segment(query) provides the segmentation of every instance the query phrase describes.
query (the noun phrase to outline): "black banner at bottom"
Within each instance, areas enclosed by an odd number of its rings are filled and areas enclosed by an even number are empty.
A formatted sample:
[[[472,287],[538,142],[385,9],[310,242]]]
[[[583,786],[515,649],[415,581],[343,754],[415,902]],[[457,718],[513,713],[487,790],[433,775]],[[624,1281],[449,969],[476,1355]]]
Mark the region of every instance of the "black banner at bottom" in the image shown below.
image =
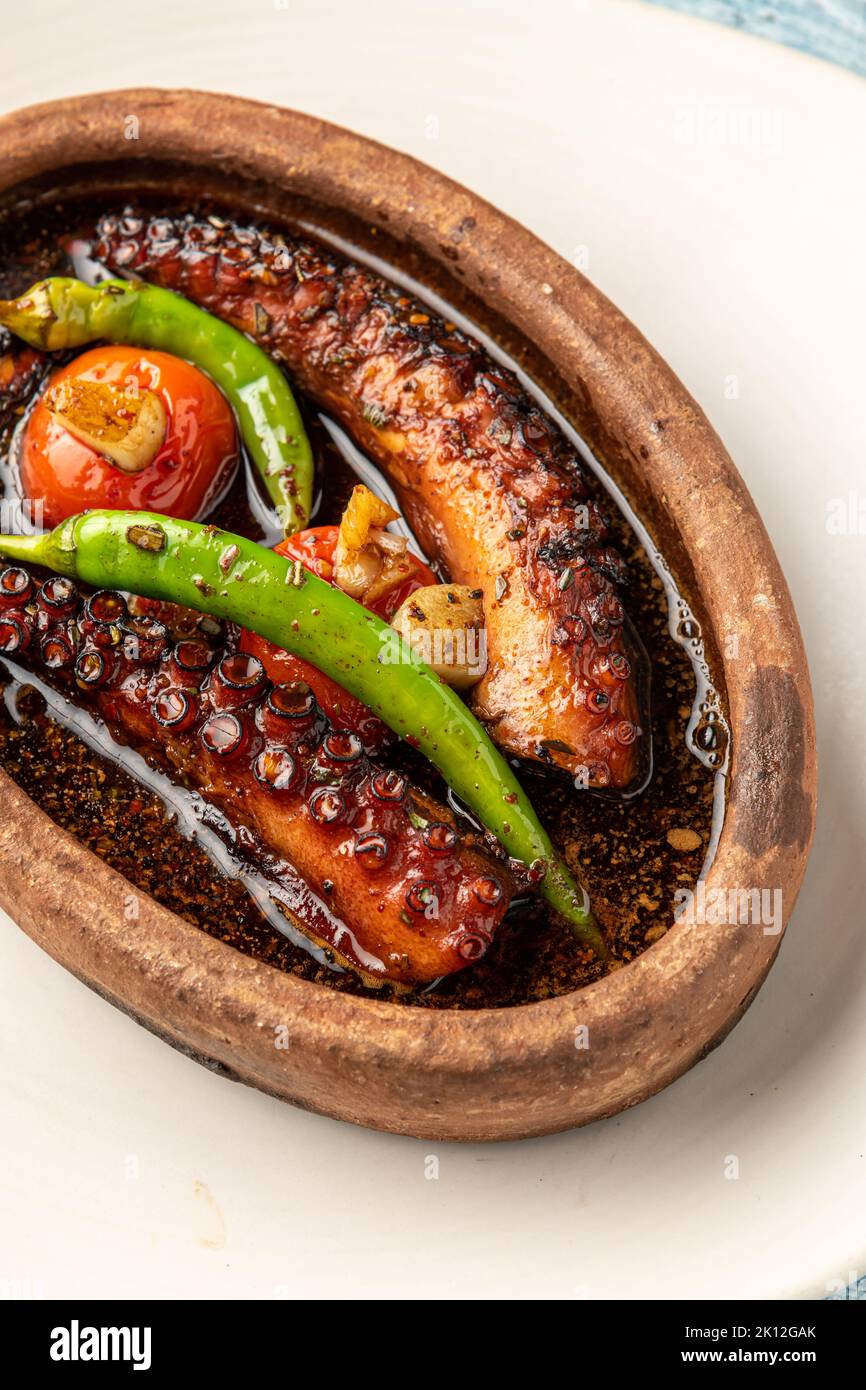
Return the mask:
[[[59,1376],[113,1374],[217,1373],[221,1380],[243,1358],[258,1380],[272,1368],[279,1375],[292,1374],[286,1355],[289,1335],[298,1348],[308,1334],[307,1356],[316,1345],[318,1320],[333,1328],[334,1316],[317,1301],[296,1300],[304,1305],[302,1325],[283,1302],[130,1301],[126,1302],[27,1301],[0,1304],[4,1345],[16,1368]],[[770,1370],[795,1365],[831,1373],[851,1362],[863,1340],[857,1311],[841,1302],[582,1302],[559,1327],[563,1347],[573,1347],[576,1330],[596,1361],[602,1349],[610,1372],[752,1366]],[[382,1312],[369,1310],[358,1317],[360,1336],[353,1337],[354,1308],[344,1304],[339,1315],[346,1346],[351,1338],[355,1355],[394,1353],[394,1300],[381,1300]],[[497,1347],[494,1313],[488,1304],[484,1314],[495,1325],[483,1329],[478,1322],[478,1356],[495,1363],[502,1353],[514,1352],[514,1327]],[[446,1341],[437,1349],[435,1332],[422,1338],[425,1357],[448,1352]],[[396,1338],[418,1357],[417,1332]],[[461,1357],[471,1346],[465,1323],[460,1339]]]

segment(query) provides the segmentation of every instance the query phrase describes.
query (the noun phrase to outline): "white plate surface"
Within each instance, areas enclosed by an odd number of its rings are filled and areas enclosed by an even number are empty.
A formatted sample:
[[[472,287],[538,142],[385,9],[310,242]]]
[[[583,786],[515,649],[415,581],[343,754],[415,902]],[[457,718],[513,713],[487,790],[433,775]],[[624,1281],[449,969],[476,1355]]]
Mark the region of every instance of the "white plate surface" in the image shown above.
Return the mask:
[[[0,924],[0,1079],[4,1142],[0,1148],[0,1295],[489,1297],[818,1296],[866,1267],[866,983],[863,896],[865,747],[863,617],[865,535],[828,533],[828,505],[851,494],[866,511],[863,416],[864,228],[866,199],[860,164],[866,85],[852,75],[779,47],[628,0],[528,5],[519,0],[380,0],[366,5],[330,0],[151,0],[123,17],[105,0],[81,7],[31,0],[4,17],[4,47],[31,59],[5,65],[2,108],[102,88],[151,84],[225,90],[311,111],[411,152],[466,183],[578,261],[665,355],[716,423],[762,511],[791,584],[810,654],[821,732],[823,811],[808,878],[779,960],[756,1004],[725,1045],[666,1093],[622,1117],[569,1135],[502,1147],[435,1146],[361,1131],[301,1113],[208,1074],[149,1036],[65,974],[7,921]]]

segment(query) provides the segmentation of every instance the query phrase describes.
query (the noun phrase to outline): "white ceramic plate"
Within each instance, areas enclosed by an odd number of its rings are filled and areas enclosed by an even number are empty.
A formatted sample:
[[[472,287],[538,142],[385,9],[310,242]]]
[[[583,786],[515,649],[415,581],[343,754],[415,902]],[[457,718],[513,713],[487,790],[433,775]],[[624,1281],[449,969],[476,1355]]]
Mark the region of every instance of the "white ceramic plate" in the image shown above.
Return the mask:
[[[622,1117],[570,1135],[497,1148],[435,1146],[368,1133],[298,1112],[216,1078],[174,1053],[83,988],[5,921],[0,932],[1,1145],[0,1292],[51,1296],[530,1297],[818,1296],[866,1267],[866,1019],[862,887],[866,731],[862,621],[866,535],[828,533],[828,505],[853,493],[866,517],[861,358],[866,299],[862,237],[866,208],[857,137],[866,122],[866,86],[854,76],[788,50],[628,0],[527,6],[522,0],[378,0],[378,4],[258,0],[153,0],[135,10],[133,36],[106,0],[73,9],[35,0],[3,19],[8,52],[39,54],[39,63],[6,65],[2,107],[100,88],[153,84],[223,89],[314,112],[420,156],[488,197],[580,263],[665,355],[718,426],[762,511],[788,576],[810,651],[821,735],[823,809],[810,871],[779,960],[757,1002],[726,1044],[667,1092]]]

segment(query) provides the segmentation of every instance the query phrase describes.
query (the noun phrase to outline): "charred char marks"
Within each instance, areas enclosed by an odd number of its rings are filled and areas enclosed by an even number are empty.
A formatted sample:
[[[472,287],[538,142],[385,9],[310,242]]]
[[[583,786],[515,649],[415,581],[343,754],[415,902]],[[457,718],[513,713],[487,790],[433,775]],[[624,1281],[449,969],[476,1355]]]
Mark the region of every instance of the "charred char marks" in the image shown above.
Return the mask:
[[[551,569],[560,571],[563,566],[573,561],[586,559],[593,546],[593,539],[587,530],[568,529],[538,547],[536,552],[537,558]]]

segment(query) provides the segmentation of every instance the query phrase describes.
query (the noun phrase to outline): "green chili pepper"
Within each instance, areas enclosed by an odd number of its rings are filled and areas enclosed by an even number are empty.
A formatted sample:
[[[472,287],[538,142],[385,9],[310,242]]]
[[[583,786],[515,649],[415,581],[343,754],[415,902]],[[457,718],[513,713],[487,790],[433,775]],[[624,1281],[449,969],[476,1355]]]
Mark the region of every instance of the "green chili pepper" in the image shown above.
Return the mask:
[[[93,511],[71,518],[51,533],[35,536],[0,536],[0,555],[39,565],[97,587],[115,587],[143,596],[175,602],[239,624],[311,663],[352,693],[436,766],[451,787],[514,858],[544,873],[538,888],[553,909],[566,919],[578,937],[604,958],[607,950],[584,894],[558,856],[512,770],[460,698],[425,665],[386,622],[304,568],[251,541],[220,529],[145,512]]]
[[[112,280],[93,288],[74,278],[52,277],[38,283],[16,300],[0,301],[0,323],[33,347],[49,351],[74,348],[100,340],[169,352],[203,368],[221,390],[235,410],[243,441],[277,510],[285,534],[292,534],[307,524],[312,504],[313,456],[296,401],[281,370],[261,348],[232,327],[173,292],[147,284]]]

